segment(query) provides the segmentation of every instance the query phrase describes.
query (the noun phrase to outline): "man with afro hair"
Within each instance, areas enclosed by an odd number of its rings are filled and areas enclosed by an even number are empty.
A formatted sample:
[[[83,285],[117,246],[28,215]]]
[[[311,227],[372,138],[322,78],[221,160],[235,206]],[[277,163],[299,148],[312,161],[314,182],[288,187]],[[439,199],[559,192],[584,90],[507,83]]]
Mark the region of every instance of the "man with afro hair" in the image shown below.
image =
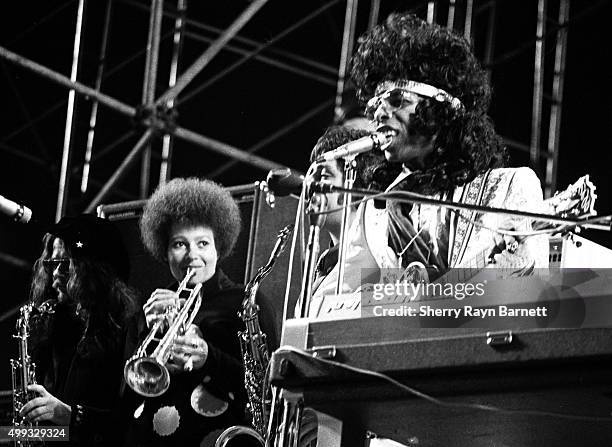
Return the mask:
[[[505,168],[507,157],[501,139],[496,133],[487,112],[491,91],[486,74],[472,53],[469,42],[451,30],[426,22],[411,14],[394,13],[359,39],[359,45],[352,60],[351,74],[360,98],[366,105],[366,114],[373,122],[377,131],[392,135],[392,142],[385,150],[385,157],[391,162],[401,164],[403,170],[389,189],[416,192],[438,199],[494,207],[538,212],[542,206],[542,193],[539,180],[531,168]],[[365,228],[374,227],[384,248],[378,251],[386,253],[389,246],[403,267],[415,262],[425,265],[435,277],[452,267],[473,266],[474,260],[485,253],[494,255],[500,266],[506,262],[520,265],[523,270],[548,266],[548,245],[546,237],[505,236],[503,230],[516,230],[525,234],[531,232],[531,222],[521,218],[463,211],[458,212],[432,205],[416,204],[401,204],[389,201],[384,225],[365,222]]]

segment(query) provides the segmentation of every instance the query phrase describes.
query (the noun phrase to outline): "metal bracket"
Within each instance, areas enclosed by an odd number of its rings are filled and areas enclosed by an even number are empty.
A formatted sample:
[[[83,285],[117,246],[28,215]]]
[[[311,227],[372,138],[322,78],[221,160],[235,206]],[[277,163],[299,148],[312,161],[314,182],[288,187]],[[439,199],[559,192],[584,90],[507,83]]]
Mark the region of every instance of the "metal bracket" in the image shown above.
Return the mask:
[[[513,336],[512,331],[502,331],[498,332],[486,332],[486,344],[492,347],[506,346],[511,344],[513,340]]]
[[[314,347],[308,350],[312,355],[312,356],[317,358],[332,359],[336,357],[337,351],[336,346],[330,346]]]

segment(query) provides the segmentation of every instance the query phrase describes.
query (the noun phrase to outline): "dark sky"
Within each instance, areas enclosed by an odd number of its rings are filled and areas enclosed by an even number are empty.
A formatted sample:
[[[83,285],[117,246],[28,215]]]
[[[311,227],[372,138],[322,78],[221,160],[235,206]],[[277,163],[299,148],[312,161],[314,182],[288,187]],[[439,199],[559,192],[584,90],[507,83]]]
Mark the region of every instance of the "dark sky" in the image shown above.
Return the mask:
[[[345,2],[331,2],[331,6],[278,40],[278,35],[330,2],[270,0],[231,43],[235,51],[222,51],[185,91],[177,108],[179,125],[241,149],[259,146],[258,155],[303,171],[311,148],[326,126],[331,123],[342,36]],[[598,189],[598,214],[612,213],[611,182],[612,119],[609,62],[610,54],[609,19],[612,15],[612,1],[574,1],[571,5],[559,157],[558,186],[563,187],[583,174],[590,174]],[[0,127],[0,194],[29,206],[41,223],[54,219],[66,110],[67,89],[9,63],[0,62],[0,89],[4,113]],[[528,146],[530,140],[534,50],[537,0],[499,0],[495,2],[475,1],[474,44],[476,53],[483,58],[488,12],[486,5],[497,3],[491,71],[495,94],[491,114],[501,135]],[[0,45],[63,74],[70,72],[77,0],[24,0],[5,4],[0,19]],[[142,132],[130,119],[104,107],[100,108],[95,139],[90,189],[83,195],[78,191],[91,101],[80,96],[77,104],[68,213],[81,212],[116,169]],[[147,0],[114,0],[102,91],[134,107],[140,103],[148,22]],[[199,56],[211,42],[250,2],[230,0],[221,3],[190,0],[187,12],[189,23],[180,63],[182,70]],[[79,81],[93,87],[98,63],[106,1],[89,1],[87,6]],[[186,142],[176,141],[171,176],[210,176],[229,159]],[[37,257],[41,237],[34,227],[18,227],[0,215],[0,252],[23,261],[26,267]],[[0,287],[6,291],[0,309],[0,315],[26,299],[29,270],[0,260]],[[172,18],[176,10],[175,1],[166,1],[157,90],[158,94],[166,90],[170,59]],[[226,185],[240,185],[264,179],[267,172],[237,163],[213,178]],[[130,171],[104,203],[115,203],[138,198],[139,164]],[[413,9],[423,17],[425,1],[382,1],[381,17],[391,11]],[[549,109],[554,41],[550,34],[546,40],[545,110]],[[247,52],[270,40],[274,44],[261,52],[261,60],[249,60],[230,72],[218,76]],[[369,1],[359,2],[357,33],[365,31],[369,10]],[[510,146],[512,165],[530,164],[527,153]],[[608,234],[588,232],[584,235],[612,248],[612,240]],[[549,1],[548,32],[555,29],[557,1]],[[159,144],[155,145],[150,181],[157,183]],[[122,138],[122,142],[105,153],[105,148]],[[534,167],[542,180],[543,165]],[[308,119],[301,119],[307,112],[318,109]],[[287,130],[275,139],[270,137],[283,129]],[[295,71],[309,71],[308,77]]]

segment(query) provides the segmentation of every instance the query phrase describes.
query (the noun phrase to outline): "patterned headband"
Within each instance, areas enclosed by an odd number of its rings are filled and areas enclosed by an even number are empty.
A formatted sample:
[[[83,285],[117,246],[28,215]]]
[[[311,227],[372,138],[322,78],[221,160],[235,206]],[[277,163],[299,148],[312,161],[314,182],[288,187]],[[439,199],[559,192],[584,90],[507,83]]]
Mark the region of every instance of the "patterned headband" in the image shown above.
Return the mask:
[[[389,81],[384,81],[378,84],[375,93],[375,97],[386,91],[396,88],[400,88],[419,95],[434,99],[441,102],[449,102],[454,109],[459,109],[463,107],[462,103],[458,98],[454,97],[445,91],[425,83],[400,79],[401,80]]]

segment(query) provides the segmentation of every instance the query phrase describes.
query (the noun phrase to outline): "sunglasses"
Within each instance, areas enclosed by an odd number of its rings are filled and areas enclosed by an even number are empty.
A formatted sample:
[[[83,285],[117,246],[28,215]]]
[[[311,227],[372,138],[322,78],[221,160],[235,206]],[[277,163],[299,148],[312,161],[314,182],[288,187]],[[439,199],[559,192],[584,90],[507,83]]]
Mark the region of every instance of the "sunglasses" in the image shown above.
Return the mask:
[[[48,273],[52,273],[59,267],[61,272],[67,272],[69,268],[70,262],[70,258],[52,258],[43,260],[43,264]]]
[[[396,88],[383,92],[382,94],[372,97],[367,103],[365,110],[365,115],[369,120],[373,120],[376,110],[384,103],[385,108],[391,113],[404,107],[409,103],[414,101],[414,95],[406,90],[400,88]]]

